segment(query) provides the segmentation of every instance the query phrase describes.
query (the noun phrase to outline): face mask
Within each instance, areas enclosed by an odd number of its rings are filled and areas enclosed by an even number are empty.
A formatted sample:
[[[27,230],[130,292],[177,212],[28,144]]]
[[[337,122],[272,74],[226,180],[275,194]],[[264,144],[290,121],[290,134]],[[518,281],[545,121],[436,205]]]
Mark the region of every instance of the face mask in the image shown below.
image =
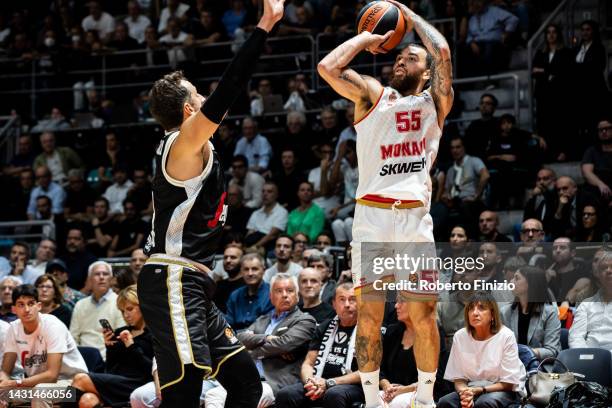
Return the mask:
[[[55,44],[55,39],[50,37],[46,37],[44,41],[45,46],[49,48],[53,47]]]
[[[80,41],[80,36],[78,35],[73,35],[72,38],[73,43],[76,43]]]

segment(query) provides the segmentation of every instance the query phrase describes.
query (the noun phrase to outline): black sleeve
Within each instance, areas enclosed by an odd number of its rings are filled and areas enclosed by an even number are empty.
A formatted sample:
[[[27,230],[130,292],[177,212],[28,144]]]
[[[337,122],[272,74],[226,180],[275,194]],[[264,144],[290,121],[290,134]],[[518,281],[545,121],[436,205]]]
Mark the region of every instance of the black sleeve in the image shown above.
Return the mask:
[[[126,349],[126,356],[129,360],[134,368],[143,373],[146,378],[151,371],[152,365],[153,350],[152,347],[152,339],[151,335],[147,330],[144,333],[134,339],[134,344]]]
[[[309,344],[308,351],[314,351],[312,350],[318,351],[320,348],[321,343],[325,332],[331,321],[332,320],[329,320],[317,326],[317,327],[313,338]]]

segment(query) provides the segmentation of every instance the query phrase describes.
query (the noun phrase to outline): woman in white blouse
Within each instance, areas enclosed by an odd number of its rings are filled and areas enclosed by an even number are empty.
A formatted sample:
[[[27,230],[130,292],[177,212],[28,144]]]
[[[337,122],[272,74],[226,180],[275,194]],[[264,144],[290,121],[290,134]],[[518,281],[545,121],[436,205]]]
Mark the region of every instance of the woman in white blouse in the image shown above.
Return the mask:
[[[522,390],[526,375],[524,367],[519,358],[517,344],[513,332],[502,324],[498,306],[491,294],[487,292],[476,292],[465,307],[464,315],[466,326],[454,334],[452,346],[444,378],[454,382],[456,392],[448,394],[439,400],[437,408],[502,408],[516,400],[518,391]]]

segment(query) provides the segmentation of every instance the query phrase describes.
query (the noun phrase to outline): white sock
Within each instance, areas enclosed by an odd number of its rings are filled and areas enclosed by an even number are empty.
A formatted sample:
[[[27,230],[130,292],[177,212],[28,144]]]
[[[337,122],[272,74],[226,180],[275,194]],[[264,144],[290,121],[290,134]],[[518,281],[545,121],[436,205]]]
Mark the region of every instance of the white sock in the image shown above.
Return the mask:
[[[378,400],[379,386],[379,373],[380,369],[375,371],[366,373],[359,371],[362,387],[365,397],[365,408],[376,408],[379,404]]]
[[[423,404],[431,404],[433,401],[433,390],[436,379],[436,375],[437,371],[431,372],[425,372],[417,369],[418,373],[418,383],[416,393],[416,400]]]

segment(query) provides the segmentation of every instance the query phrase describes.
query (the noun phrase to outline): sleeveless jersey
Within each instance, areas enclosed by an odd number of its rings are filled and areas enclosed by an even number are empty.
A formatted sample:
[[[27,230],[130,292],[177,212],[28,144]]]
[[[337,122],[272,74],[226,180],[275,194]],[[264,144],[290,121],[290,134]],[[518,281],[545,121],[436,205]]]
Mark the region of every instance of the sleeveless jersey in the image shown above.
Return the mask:
[[[363,118],[355,124],[357,139],[356,143],[359,173],[359,183],[357,191],[357,198],[370,194],[401,200],[417,200],[422,202],[425,207],[429,208],[432,188],[429,173],[437,155],[441,134],[435,105],[429,90],[419,94],[402,97],[400,93],[392,88],[385,87],[379,99]]]
[[[153,196],[153,206],[152,229],[145,247],[145,254],[163,253],[174,256],[184,257],[211,267],[227,214],[225,183],[222,167],[212,144],[208,141],[211,153],[206,165],[201,174],[191,179],[184,181],[175,180],[166,171],[166,165],[170,148],[180,132],[176,131],[165,136],[159,144],[155,157],[156,171],[152,184]]]

